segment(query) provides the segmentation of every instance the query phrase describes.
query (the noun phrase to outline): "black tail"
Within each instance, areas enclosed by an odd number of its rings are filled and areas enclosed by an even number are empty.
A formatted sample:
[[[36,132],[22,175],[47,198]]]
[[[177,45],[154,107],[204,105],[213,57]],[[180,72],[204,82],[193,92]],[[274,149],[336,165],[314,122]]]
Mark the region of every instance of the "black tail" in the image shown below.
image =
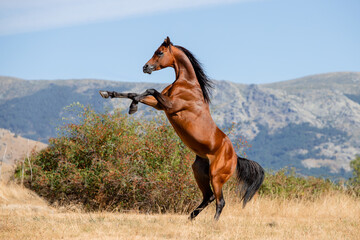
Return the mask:
[[[252,198],[260,187],[263,182],[265,176],[264,175],[264,170],[257,162],[243,158],[242,158],[238,156],[236,169],[237,171],[237,179],[239,184],[241,184],[240,187],[240,192],[241,198],[243,201],[243,207],[245,207],[246,203],[252,199]]]

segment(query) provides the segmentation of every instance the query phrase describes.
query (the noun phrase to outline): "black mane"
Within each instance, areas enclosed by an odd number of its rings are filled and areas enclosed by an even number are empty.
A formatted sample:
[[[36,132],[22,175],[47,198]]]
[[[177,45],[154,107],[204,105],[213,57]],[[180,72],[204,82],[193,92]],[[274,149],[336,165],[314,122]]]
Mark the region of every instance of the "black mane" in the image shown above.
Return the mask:
[[[208,77],[205,73],[201,64],[194,56],[190,51],[183,47],[179,46],[174,46],[177,48],[183,51],[185,54],[189,59],[193,67],[196,74],[197,79],[201,87],[203,94],[203,95],[205,102],[210,103],[211,88],[213,88],[213,83]]]

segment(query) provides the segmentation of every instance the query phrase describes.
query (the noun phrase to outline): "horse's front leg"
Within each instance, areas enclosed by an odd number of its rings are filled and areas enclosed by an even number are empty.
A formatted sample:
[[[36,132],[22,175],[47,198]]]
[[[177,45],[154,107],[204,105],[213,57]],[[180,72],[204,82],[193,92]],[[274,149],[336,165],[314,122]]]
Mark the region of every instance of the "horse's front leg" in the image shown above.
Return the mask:
[[[133,100],[129,108],[129,114],[133,114],[134,113],[138,110],[138,105],[137,107],[138,101],[134,98],[140,95],[139,94],[133,93],[120,93],[113,91],[101,91],[103,90],[99,91],[100,95],[104,98],[128,98]]]
[[[148,105],[152,106],[157,109],[160,110],[166,110],[172,108],[172,102],[170,98],[169,97],[162,94],[156,90],[154,89],[147,89],[144,93],[140,94],[134,98],[134,101],[141,102]],[[154,98],[149,98],[148,96],[152,96]]]
[[[158,110],[164,110],[169,109],[173,106],[172,105],[170,98],[162,94],[156,90],[154,89],[147,89],[145,92],[134,97],[129,109],[129,114],[132,114],[136,112],[138,108],[137,104],[140,102],[149,106],[153,107]]]
[[[162,94],[156,90],[154,89],[149,89],[144,92],[145,93],[140,94],[132,93],[120,93],[113,91],[99,91],[100,95],[104,98],[128,98],[133,100],[130,106],[129,110],[129,114],[132,114],[136,112],[138,108],[138,103],[140,102],[147,105],[151,106],[158,110],[162,110],[169,109],[173,106],[172,105],[170,98]]]
[[[100,90],[99,92],[102,97],[105,98],[128,98],[134,100],[135,97],[139,95],[140,94],[132,93],[120,93],[113,91],[104,91]]]

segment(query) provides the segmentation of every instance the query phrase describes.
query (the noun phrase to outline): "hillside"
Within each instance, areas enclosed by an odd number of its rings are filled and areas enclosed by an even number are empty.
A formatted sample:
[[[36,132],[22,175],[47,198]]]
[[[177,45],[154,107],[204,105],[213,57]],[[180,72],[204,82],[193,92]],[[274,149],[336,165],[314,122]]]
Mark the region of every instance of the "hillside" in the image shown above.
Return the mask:
[[[47,144],[24,138],[17,135],[13,133],[8,130],[0,128],[0,181],[7,182],[9,181],[13,174],[15,165],[13,164],[19,161],[23,161],[27,155],[27,154],[31,154],[32,151],[38,151],[46,147]]]
[[[23,160],[27,153],[31,154],[31,151],[38,151],[46,147],[48,145],[47,144],[24,138],[13,133],[8,130],[0,128],[0,156],[5,158],[2,160],[6,163],[11,164],[17,161]],[[5,148],[6,150],[6,155],[5,152]]]
[[[360,73],[352,72],[313,75],[293,80],[261,85],[246,85],[223,81],[215,81],[215,86],[211,108],[214,120],[223,130],[235,122],[236,132],[231,136],[234,140],[239,136],[244,136],[250,143],[252,147],[246,150],[248,156],[269,168],[277,169],[286,166],[295,166],[302,174],[332,177],[350,177],[349,163],[360,151]],[[48,80],[25,80],[7,77],[0,77],[0,128],[8,129],[24,137],[44,142],[50,137],[56,136],[56,129],[62,122],[62,118],[69,115],[63,108],[74,102],[92,106],[97,111],[112,110],[115,106],[126,110],[131,101],[123,99],[103,100],[97,93],[101,89],[125,92],[141,92],[148,88],[162,89],[165,84],[117,82],[91,79],[46,81]],[[143,117],[153,113],[150,107],[141,105],[134,117]]]

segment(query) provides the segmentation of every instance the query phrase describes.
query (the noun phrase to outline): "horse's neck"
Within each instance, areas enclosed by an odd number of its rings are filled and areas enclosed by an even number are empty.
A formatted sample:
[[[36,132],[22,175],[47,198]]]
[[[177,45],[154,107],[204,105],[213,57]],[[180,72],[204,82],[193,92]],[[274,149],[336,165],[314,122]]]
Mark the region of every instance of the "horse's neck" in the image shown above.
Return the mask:
[[[176,78],[177,83],[179,81],[189,84],[201,87],[200,86],[197,80],[195,71],[190,61],[186,55],[181,50],[177,49],[174,52],[175,61],[174,66]]]

